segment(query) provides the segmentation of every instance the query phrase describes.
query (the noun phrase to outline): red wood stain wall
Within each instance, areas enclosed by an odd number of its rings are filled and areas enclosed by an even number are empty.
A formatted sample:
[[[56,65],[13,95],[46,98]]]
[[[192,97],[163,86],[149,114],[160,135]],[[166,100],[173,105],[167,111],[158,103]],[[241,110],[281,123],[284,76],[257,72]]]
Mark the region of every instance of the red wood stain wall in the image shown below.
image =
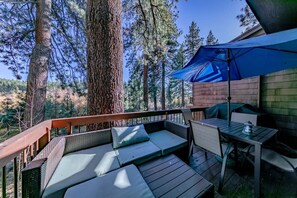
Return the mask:
[[[220,82],[216,83],[194,83],[193,88],[193,106],[211,106],[215,104],[222,103],[226,102],[227,92],[227,82]],[[231,98],[232,96],[231,102],[234,103],[238,102],[250,104],[257,107],[258,99],[258,89],[259,77],[252,77],[254,78],[242,79],[244,80],[231,81]]]

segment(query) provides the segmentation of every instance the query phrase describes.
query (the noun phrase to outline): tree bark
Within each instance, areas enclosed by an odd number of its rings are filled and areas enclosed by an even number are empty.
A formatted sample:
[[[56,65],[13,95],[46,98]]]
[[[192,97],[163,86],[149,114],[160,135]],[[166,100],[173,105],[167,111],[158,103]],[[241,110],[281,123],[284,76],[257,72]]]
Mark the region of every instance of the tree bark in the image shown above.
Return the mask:
[[[144,110],[148,111],[149,110],[148,103],[148,62],[147,58],[148,60],[148,55],[146,54],[143,55],[144,59],[144,63],[143,80],[143,94],[144,106]]]
[[[30,61],[29,72],[27,82],[26,100],[26,105],[24,113],[24,128],[32,127],[45,119],[45,111],[46,93],[48,74],[48,68],[51,50],[51,22],[50,18],[51,12],[51,0],[37,0],[36,17],[35,42],[36,42],[31,55]]]
[[[161,104],[162,110],[165,110],[166,106],[165,108],[165,57],[162,62],[162,75],[161,82],[162,80],[161,95]]]
[[[123,57],[122,26],[122,5],[121,0],[88,0],[87,3],[87,71],[88,93],[88,115],[111,114],[123,112],[123,71],[122,67]],[[117,123],[105,123],[89,126],[88,125],[88,130],[101,129],[115,124]]]
[[[158,75],[157,72],[157,66],[155,63],[152,68],[153,69],[152,82],[152,89],[154,109],[155,111],[158,110],[157,105],[157,90],[156,79]]]

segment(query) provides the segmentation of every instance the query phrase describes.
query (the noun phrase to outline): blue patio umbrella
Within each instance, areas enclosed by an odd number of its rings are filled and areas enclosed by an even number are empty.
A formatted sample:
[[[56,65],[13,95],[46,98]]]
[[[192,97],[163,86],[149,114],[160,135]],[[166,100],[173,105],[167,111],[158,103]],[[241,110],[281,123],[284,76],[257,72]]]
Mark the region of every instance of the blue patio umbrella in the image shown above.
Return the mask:
[[[230,125],[230,80],[238,80],[254,76],[263,75],[274,72],[291,68],[297,67],[297,28],[284,31],[252,38],[239,41],[215,45],[202,46],[186,66],[181,69],[176,71],[171,74],[172,77],[192,82],[213,82],[228,81],[228,95],[227,99],[228,103],[228,120]]]

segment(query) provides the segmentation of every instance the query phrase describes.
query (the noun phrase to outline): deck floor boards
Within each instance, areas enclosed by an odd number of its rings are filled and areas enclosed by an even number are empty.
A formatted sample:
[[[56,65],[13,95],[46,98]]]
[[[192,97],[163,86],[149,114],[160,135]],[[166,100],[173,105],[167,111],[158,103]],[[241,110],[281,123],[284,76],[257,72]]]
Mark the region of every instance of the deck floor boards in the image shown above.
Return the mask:
[[[209,197],[213,197],[214,190],[213,189],[213,185],[196,172],[189,166],[174,155],[169,155],[146,163],[138,166],[139,169],[144,179],[152,191],[155,197],[169,198],[176,197],[194,197],[198,196]]]
[[[209,181],[214,184],[215,188],[215,198],[238,198],[236,197],[244,198],[248,198],[253,197],[253,183],[254,185],[253,167],[248,163],[244,166],[243,170],[239,170],[234,167],[227,166],[226,169],[224,182],[223,191],[222,195],[217,192],[220,175],[221,167],[221,163],[209,152],[207,159],[206,159],[203,151],[196,147],[194,147],[194,151],[189,163],[192,168],[199,174]],[[261,187],[263,197],[274,198],[297,198],[297,179],[293,173],[286,172],[279,169],[263,162],[262,164]]]

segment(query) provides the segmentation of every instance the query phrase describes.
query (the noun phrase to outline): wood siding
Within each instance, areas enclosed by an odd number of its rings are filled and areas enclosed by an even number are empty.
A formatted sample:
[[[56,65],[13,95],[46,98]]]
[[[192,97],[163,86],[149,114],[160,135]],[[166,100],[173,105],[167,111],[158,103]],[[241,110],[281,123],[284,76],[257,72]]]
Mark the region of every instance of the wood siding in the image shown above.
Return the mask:
[[[262,77],[261,82],[261,106],[263,110],[272,115],[275,121],[277,126],[282,134],[287,136],[288,135],[297,137],[297,69],[290,69],[286,70],[267,75]]]
[[[280,135],[287,138],[294,136],[291,142],[297,141],[297,69],[290,69],[267,75],[261,77],[261,90],[259,96],[259,77],[255,77],[238,81],[231,81],[231,95],[232,99],[231,102],[238,102],[247,103],[257,107],[259,103],[260,108],[266,112],[274,118],[277,127],[280,131]],[[227,90],[227,82],[220,82],[218,83],[194,83],[193,88],[193,105],[196,107],[207,106],[211,106],[219,103],[226,102]]]
[[[227,82],[220,82],[216,83],[194,83],[193,88],[193,105],[199,107],[211,106],[220,103],[226,102],[227,92]],[[250,104],[254,106],[258,106],[258,97],[259,77],[255,77],[231,82],[231,98],[232,96],[231,102],[234,103],[238,102]]]

